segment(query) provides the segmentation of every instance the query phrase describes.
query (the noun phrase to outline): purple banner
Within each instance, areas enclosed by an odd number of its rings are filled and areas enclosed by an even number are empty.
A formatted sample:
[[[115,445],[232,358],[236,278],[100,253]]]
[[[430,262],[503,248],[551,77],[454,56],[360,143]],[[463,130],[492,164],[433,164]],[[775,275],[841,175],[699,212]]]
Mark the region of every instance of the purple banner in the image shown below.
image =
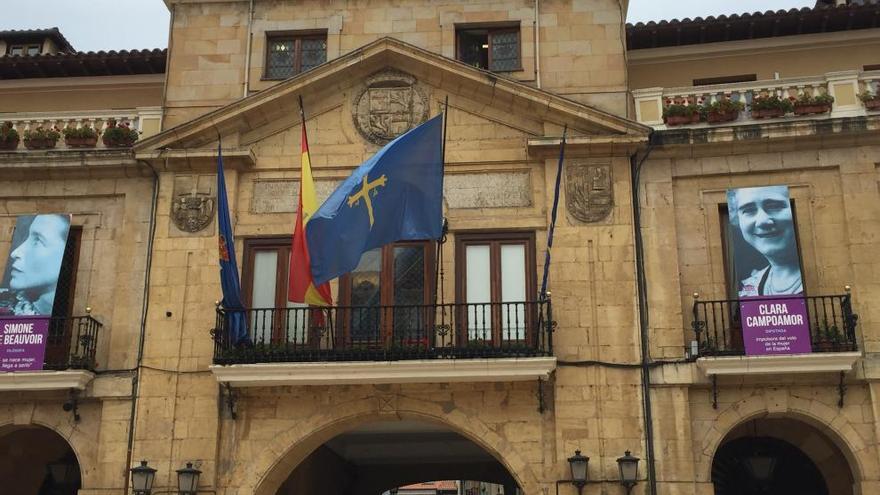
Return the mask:
[[[37,317],[17,317],[13,318],[0,318],[0,371],[4,372],[17,371],[35,371],[42,370],[43,366],[50,318]]]
[[[806,304],[804,298],[751,298],[740,301],[742,328],[746,355],[802,354],[811,352],[811,345]]]

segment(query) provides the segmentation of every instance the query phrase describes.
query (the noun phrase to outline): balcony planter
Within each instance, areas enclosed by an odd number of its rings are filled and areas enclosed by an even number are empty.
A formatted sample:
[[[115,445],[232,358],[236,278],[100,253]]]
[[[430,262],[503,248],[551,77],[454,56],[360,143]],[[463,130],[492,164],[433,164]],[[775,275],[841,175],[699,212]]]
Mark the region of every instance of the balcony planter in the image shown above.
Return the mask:
[[[691,124],[695,124],[700,122],[700,115],[696,113],[691,116],[670,116],[666,117],[666,124],[669,126],[675,126]]]
[[[32,138],[32,139],[24,141],[25,147],[30,150],[34,150],[51,149],[55,148],[56,144],[56,140],[53,140],[45,138]]]
[[[65,138],[65,142],[68,148],[94,148],[97,143],[97,136],[93,137],[71,137]]]
[[[755,119],[760,119],[779,118],[784,116],[786,112],[781,109],[767,109],[765,110],[752,110],[751,117]]]
[[[60,138],[61,134],[57,128],[44,128],[41,126],[24,131],[24,143],[26,147],[31,150],[51,149],[55,147],[57,140]]]
[[[835,98],[828,94],[812,95],[804,93],[794,102],[794,113],[797,115],[806,115],[821,114],[830,112]]]
[[[99,133],[99,131],[89,125],[85,125],[82,127],[66,127],[61,131],[64,136],[66,144],[68,148],[92,148],[96,146]]]
[[[872,93],[869,89],[858,95],[859,99],[863,102],[867,110],[871,111],[874,110],[880,110],[880,94]]]
[[[755,119],[774,118],[782,117],[787,113],[792,111],[793,105],[789,99],[785,99],[775,95],[767,96],[761,95],[755,97],[750,105],[751,117]]]
[[[684,104],[680,103],[669,103],[663,110],[663,118],[665,123],[669,126],[676,126],[690,124],[699,123],[700,119],[699,107],[695,105]]]
[[[17,130],[8,123],[0,123],[0,149],[5,151],[14,150],[17,148],[20,139]]]
[[[795,115],[808,115],[828,113],[831,109],[831,105],[796,105],[794,108]]]
[[[14,139],[0,140],[0,150],[4,151],[8,151],[15,150],[19,143],[19,138],[16,136]]]
[[[114,120],[108,120],[108,127],[104,130],[102,140],[105,146],[109,148],[125,148],[130,147],[138,140],[138,131],[131,129],[129,123],[126,122],[119,124]]]
[[[707,104],[702,107],[702,113],[705,113],[707,123],[714,124],[730,122],[737,120],[741,111],[746,107],[741,101],[735,101],[728,98],[716,101]]]
[[[724,123],[734,121],[738,119],[740,113],[737,109],[736,111],[720,112],[711,112],[707,114],[707,122],[711,124]]]

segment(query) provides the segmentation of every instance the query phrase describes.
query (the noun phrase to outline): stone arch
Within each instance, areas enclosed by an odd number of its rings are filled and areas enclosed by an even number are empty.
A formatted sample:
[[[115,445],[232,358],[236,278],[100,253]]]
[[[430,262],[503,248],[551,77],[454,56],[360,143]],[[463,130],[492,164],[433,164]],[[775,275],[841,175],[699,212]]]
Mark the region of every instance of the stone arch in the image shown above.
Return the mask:
[[[81,490],[86,488],[85,471],[83,464],[83,455],[70,439],[70,435],[65,435],[56,428],[40,422],[33,421],[26,424],[10,422],[0,423],[0,442],[11,446],[22,445],[5,438],[9,436],[14,436],[19,433],[39,435],[40,442],[29,445],[41,445],[40,450],[43,455],[49,453],[48,463],[56,460],[51,452],[60,448],[67,450],[73,454],[79,474],[79,485]],[[14,478],[20,480],[19,476],[21,473],[16,470]],[[33,467],[39,466],[39,463],[28,462]],[[55,445],[44,444],[43,442],[50,439],[50,443]],[[20,438],[17,442],[23,442]],[[30,473],[26,478],[34,474]]]
[[[727,435],[740,425],[756,419],[771,418],[784,418],[802,422],[814,428],[828,439],[842,452],[851,471],[856,484],[869,479],[877,479],[876,465],[861,457],[865,450],[871,448],[861,437],[845,416],[839,411],[816,401],[809,401],[813,405],[808,409],[789,407],[773,410],[767,407],[763,397],[753,396],[733,404],[718,415],[715,425],[702,438],[696,461],[696,473],[697,481],[711,483],[712,462],[717,452]]]
[[[48,413],[40,414],[40,408],[33,408],[34,415],[26,422],[8,418],[0,419],[0,436],[19,428],[36,426],[50,430],[63,439],[71,448],[79,466],[81,479],[81,489],[87,489],[100,486],[100,481],[98,477],[98,466],[93,461],[97,459],[96,444],[97,433],[91,434],[80,428],[81,425],[72,422],[67,412],[62,415]]]
[[[278,434],[272,442],[261,447],[260,452],[253,456],[244,458],[239,454],[229,478],[230,484],[237,485],[237,490],[231,493],[262,495],[273,495],[297,465],[303,461],[310,453],[329,440],[360,425],[375,421],[402,419],[422,421],[443,425],[469,439],[497,459],[508,471],[526,494],[539,493],[538,479],[528,464],[505,439],[476,417],[457,410],[446,412],[439,405],[415,400],[406,401],[403,397],[399,397],[402,403],[391,413],[378,410],[378,401],[373,397],[346,404],[345,411],[330,417],[326,414],[315,414],[287,430]]]

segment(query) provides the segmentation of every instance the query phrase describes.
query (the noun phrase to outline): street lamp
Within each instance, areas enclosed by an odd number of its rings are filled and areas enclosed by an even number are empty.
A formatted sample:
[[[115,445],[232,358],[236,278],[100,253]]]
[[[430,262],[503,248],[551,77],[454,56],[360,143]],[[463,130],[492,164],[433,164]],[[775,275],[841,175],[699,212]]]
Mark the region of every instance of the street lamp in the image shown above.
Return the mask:
[[[757,453],[745,459],[745,466],[754,479],[761,483],[765,483],[771,479],[774,471],[777,458],[770,456]]]
[[[628,494],[630,494],[632,487],[636,485],[638,481],[638,466],[640,459],[637,457],[631,455],[630,451],[626,450],[624,456],[617,459],[618,467],[619,465],[620,482],[626,489]]]
[[[178,489],[180,495],[196,495],[198,484],[201,471],[193,467],[192,462],[187,462],[185,468],[179,469],[176,471],[178,475]]]
[[[132,487],[135,495],[150,495],[155,477],[156,469],[149,467],[146,460],[142,460],[139,467],[130,468]]]
[[[570,466],[571,478],[570,480],[573,485],[577,487],[579,495],[582,493],[583,488],[587,482],[587,478],[589,457],[583,456],[580,450],[576,450],[574,456],[567,459]]]

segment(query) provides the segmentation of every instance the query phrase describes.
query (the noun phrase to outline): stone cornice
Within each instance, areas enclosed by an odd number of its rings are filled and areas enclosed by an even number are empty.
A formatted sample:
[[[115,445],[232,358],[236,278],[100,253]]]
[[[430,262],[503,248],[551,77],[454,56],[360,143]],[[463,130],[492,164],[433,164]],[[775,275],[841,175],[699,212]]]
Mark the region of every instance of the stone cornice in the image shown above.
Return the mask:
[[[547,380],[556,366],[556,357],[527,358],[392,361],[382,362],[273,363],[232,365],[216,365],[209,367],[219,383],[227,383],[234,387],[373,384],[408,383],[493,382]]]

